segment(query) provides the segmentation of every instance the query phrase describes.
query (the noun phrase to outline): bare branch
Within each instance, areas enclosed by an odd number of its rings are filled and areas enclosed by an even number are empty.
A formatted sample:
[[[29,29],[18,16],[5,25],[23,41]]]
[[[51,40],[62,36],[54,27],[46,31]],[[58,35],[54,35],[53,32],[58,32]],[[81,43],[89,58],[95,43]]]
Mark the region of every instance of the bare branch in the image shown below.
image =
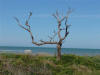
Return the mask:
[[[57,9],[56,14],[56,15],[59,19],[59,13]]]
[[[54,18],[58,21],[59,21],[59,18],[55,15],[57,14],[53,14]]]
[[[29,24],[30,17],[32,16],[32,12],[30,12],[30,13],[27,20],[26,19],[25,25],[29,27],[30,27]]]
[[[20,24],[20,22],[18,18],[16,17],[14,17],[14,18],[20,27],[24,29],[25,31],[26,29],[29,33],[31,31],[27,28],[26,28]]]
[[[56,33],[54,29],[53,34],[52,36],[48,36],[50,40],[50,41],[54,41],[55,36],[56,38],[57,32]]]
[[[54,32],[53,39],[56,37],[57,33],[54,29],[53,34]]]
[[[55,14],[53,14],[53,15],[58,22],[60,21],[60,19],[58,11],[57,10]]]
[[[34,41],[34,36],[32,34],[31,29],[30,32],[29,32],[31,36],[32,42],[34,44],[38,46],[40,46],[46,44],[57,44],[57,42],[46,41],[40,40],[40,43]]]
[[[51,42],[53,39],[53,37],[49,36],[48,37],[50,40]]]

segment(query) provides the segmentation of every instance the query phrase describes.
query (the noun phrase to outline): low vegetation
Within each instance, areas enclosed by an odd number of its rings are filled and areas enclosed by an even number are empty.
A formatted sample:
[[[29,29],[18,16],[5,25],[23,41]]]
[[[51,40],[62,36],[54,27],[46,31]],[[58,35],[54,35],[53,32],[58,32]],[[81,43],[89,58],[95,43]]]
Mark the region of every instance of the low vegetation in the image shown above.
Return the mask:
[[[100,56],[85,56],[69,55],[62,55],[61,60],[62,61],[57,61],[56,58],[56,56],[41,56],[21,54],[14,54],[2,53],[4,54],[0,54],[0,75],[100,75]]]

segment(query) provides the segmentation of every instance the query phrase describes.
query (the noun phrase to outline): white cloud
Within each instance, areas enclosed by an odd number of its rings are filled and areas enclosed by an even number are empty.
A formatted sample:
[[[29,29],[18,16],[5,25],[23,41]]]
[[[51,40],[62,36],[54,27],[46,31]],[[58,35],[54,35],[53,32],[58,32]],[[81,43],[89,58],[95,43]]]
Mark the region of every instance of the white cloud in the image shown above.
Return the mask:
[[[92,15],[86,15],[82,14],[84,15],[74,15],[70,17],[81,18],[100,18],[100,14]]]
[[[45,18],[51,17],[53,15],[49,14],[33,14],[33,17]]]
[[[71,15],[72,18],[100,18],[100,14],[78,14],[80,15],[76,14]],[[34,14],[31,16],[38,18],[48,18],[52,17],[52,14]]]

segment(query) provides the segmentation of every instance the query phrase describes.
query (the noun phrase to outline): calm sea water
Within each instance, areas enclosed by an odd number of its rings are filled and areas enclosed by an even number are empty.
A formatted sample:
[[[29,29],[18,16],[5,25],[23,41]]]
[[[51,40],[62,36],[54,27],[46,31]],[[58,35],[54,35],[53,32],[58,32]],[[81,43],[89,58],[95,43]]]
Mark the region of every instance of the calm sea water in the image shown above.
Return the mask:
[[[18,53],[24,53],[24,50],[28,50],[26,49],[31,50],[32,50],[32,52],[36,54],[37,53],[41,53],[41,52],[45,53],[43,52],[51,54],[56,54],[56,48],[51,48],[37,47],[18,47],[4,46],[0,46],[0,52],[9,52],[13,53],[11,52]],[[83,55],[92,55],[92,56],[96,55],[100,55],[100,49],[87,49],[73,48],[62,48],[62,54],[70,54]]]

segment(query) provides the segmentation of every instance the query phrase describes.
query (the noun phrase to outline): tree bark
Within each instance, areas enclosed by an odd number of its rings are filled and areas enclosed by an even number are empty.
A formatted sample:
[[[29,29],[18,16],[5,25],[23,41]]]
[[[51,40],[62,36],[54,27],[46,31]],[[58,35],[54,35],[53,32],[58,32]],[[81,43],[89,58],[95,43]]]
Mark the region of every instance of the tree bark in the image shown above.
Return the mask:
[[[61,60],[61,45],[59,44],[57,44],[57,59],[58,61]]]

